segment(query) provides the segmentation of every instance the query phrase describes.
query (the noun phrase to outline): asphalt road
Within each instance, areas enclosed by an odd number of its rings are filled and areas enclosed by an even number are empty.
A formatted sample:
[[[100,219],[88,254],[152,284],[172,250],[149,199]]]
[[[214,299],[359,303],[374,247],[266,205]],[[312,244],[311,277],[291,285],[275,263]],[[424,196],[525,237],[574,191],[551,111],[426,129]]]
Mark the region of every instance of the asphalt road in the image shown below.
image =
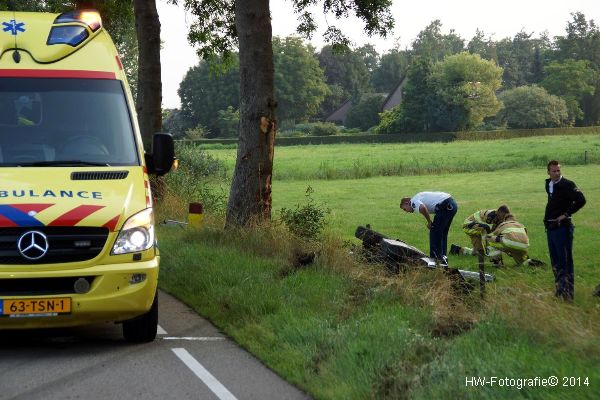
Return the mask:
[[[105,324],[80,328],[52,330],[0,331],[0,399],[52,400],[79,399],[91,400],[104,399],[205,399],[209,400],[262,399],[310,399],[308,395],[286,382],[229,339],[208,322],[173,297],[161,292],[159,296],[159,336],[153,343],[133,345],[122,340],[121,325]]]

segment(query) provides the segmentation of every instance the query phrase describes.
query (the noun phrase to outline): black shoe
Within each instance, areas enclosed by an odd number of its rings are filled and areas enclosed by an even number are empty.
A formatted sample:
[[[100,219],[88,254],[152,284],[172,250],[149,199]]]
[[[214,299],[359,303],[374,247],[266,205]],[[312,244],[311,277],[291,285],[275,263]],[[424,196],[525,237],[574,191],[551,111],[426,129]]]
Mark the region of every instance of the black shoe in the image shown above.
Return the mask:
[[[451,244],[450,253],[451,254],[455,255],[459,255],[461,247],[457,245],[453,244]]]
[[[534,267],[544,266],[545,264],[543,261],[535,259],[529,259],[528,261],[528,265]]]

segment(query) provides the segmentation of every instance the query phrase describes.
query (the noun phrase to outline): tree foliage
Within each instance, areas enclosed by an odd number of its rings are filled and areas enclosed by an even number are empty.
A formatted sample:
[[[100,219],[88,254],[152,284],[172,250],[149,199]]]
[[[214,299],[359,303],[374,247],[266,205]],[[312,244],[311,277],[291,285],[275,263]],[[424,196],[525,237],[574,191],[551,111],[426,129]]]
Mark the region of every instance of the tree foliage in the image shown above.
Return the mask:
[[[381,111],[382,105],[385,98],[379,94],[366,94],[368,95],[363,95],[358,103],[352,106],[348,112],[345,122],[345,126],[349,128],[358,128],[365,131],[379,123],[380,119],[379,114]]]
[[[468,42],[467,47],[468,52],[472,54],[478,54],[484,59],[497,62],[498,58],[496,50],[496,45],[490,36],[486,38],[485,34],[481,29],[477,29],[474,37]]]
[[[584,95],[579,105],[584,114],[581,124],[586,125],[600,124],[600,30],[593,20],[587,21],[585,15],[579,12],[571,14],[573,19],[567,23],[566,31],[566,35],[556,37],[556,50],[551,53],[553,60],[561,62],[571,59],[588,61],[594,75],[593,82],[594,90],[593,94]]]
[[[431,114],[430,110],[433,103],[434,89],[429,82],[433,64],[431,60],[426,58],[416,58],[407,71],[406,83],[403,90],[403,100],[401,104],[383,113],[381,117],[381,121],[376,129],[376,133],[383,134],[391,134],[403,132],[427,132],[431,130]]]
[[[391,92],[397,85],[406,71],[410,63],[411,55],[406,51],[400,51],[396,49],[392,49],[391,51],[382,55],[378,64],[371,75],[371,84],[376,92],[387,93]]]
[[[280,120],[298,122],[307,120],[317,114],[320,104],[329,93],[329,89],[325,82],[323,71],[320,67],[318,61],[313,55],[315,49],[306,45],[301,38],[292,36],[285,38],[273,38],[273,45],[275,72],[275,93],[278,104],[278,116]]]
[[[273,54],[275,73],[275,88],[280,120],[295,122],[307,120],[318,113],[320,104],[329,92],[322,70],[313,54],[313,49],[297,37],[277,38],[273,38]],[[198,65],[189,70],[180,85],[179,92],[183,115],[190,126],[205,125],[210,131],[209,137],[231,137],[230,131],[224,132],[217,120],[219,111],[231,107],[239,109],[239,94],[240,76],[238,55],[234,52],[229,59],[229,69],[219,69],[215,64],[201,60]],[[215,62],[221,63],[221,58]]]
[[[569,117],[565,101],[557,96],[551,95],[544,88],[533,86],[523,86],[513,89],[508,90],[498,95],[504,106],[498,115],[498,119],[510,128],[521,129],[525,129],[558,127],[567,125]]]
[[[343,52],[336,52],[332,45],[328,45],[323,47],[317,56],[321,67],[324,72],[328,85],[337,85],[345,90],[346,99],[352,96],[357,96],[362,93],[371,91],[369,79],[369,71],[363,57],[357,52],[353,51],[349,48]]]
[[[551,62],[545,69],[546,78],[539,84],[543,87],[550,93],[561,97],[566,101],[569,113],[569,118],[572,124],[582,121],[584,117],[581,105],[586,97],[594,94],[595,90],[594,82],[595,78],[595,73],[589,66],[589,61],[583,60],[576,61],[572,59],[568,59],[563,62]]]
[[[381,133],[453,131],[474,129],[487,117],[495,115],[501,106],[495,95],[496,90],[500,87],[502,70],[490,61],[482,60],[480,56],[464,52],[456,55],[447,56],[443,61],[432,63],[428,57],[415,60],[409,69],[403,95],[403,101],[399,107],[383,114],[376,132]]]
[[[220,132],[220,136],[225,137],[234,138],[238,136],[239,120],[239,110],[234,109],[234,108],[230,106],[223,110],[219,110],[217,113],[217,126]]]
[[[440,20],[434,20],[423,30],[418,34],[416,39],[412,43],[412,51],[414,55],[430,59],[433,61],[437,61],[441,60],[448,55],[456,54],[464,51],[464,40],[452,30],[447,34],[442,34],[441,30],[442,24]]]
[[[436,102],[444,108],[436,107],[433,112],[438,125],[435,130],[443,131],[466,130],[472,129],[481,123],[484,118],[495,115],[500,108],[500,104],[495,95],[496,90],[500,88],[501,84],[502,69],[498,67],[492,62],[483,59],[479,56],[464,52],[459,54],[449,56],[434,65],[430,78],[430,84],[436,89]],[[446,110],[440,114],[439,110]]]
[[[533,38],[533,33],[529,33],[522,30],[512,38],[506,38],[501,40],[495,44],[498,65],[504,69],[503,78],[503,88],[507,89],[535,83],[539,83],[541,70],[540,66],[541,58],[549,49],[549,45],[547,36],[543,35],[539,38]]]
[[[239,108],[239,90],[240,86],[239,65],[237,57],[233,57],[231,67],[226,71],[217,72],[207,61],[200,61],[198,65],[189,69],[180,85],[178,92],[181,102],[181,110],[183,119],[189,128],[201,125],[207,127],[210,132],[209,137],[221,136],[217,122],[218,110],[225,110],[229,107]]]
[[[197,18],[191,26],[187,39],[198,46],[198,54],[204,59],[208,60],[223,56],[232,56],[237,44],[238,33],[235,18],[235,0],[169,0],[173,4],[183,3],[186,9],[192,12]],[[321,9],[326,16],[331,15],[336,19],[343,18],[353,15],[364,22],[364,30],[368,36],[377,35],[385,36],[395,26],[391,11],[392,0],[325,0]],[[318,27],[313,12],[309,11],[310,7],[318,3],[318,0],[292,0],[293,11],[298,17],[297,32],[303,37],[309,39],[313,36]],[[334,25],[329,25],[323,35],[327,43],[343,48],[348,47],[350,41],[342,31]]]

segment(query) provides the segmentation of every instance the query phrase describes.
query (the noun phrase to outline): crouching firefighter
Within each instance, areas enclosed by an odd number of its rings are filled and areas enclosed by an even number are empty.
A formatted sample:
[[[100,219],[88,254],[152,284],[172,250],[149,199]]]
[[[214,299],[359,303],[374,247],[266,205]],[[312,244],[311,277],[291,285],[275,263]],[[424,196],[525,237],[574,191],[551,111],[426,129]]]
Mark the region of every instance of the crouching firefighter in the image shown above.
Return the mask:
[[[527,230],[524,225],[518,222],[512,214],[507,214],[494,230],[491,234],[487,235],[487,241],[489,246],[499,250],[513,258],[517,265],[530,266],[535,266],[544,265],[541,261],[529,258],[528,254],[529,240]]]
[[[455,244],[451,244],[451,254],[470,255],[476,256],[480,254],[485,255],[498,255],[500,252],[484,248],[485,236],[491,233],[495,228],[499,220],[503,220],[506,214],[510,213],[508,206],[500,206],[497,210],[489,209],[480,210],[469,216],[464,221],[462,227],[465,234],[469,237],[473,247],[462,247]]]

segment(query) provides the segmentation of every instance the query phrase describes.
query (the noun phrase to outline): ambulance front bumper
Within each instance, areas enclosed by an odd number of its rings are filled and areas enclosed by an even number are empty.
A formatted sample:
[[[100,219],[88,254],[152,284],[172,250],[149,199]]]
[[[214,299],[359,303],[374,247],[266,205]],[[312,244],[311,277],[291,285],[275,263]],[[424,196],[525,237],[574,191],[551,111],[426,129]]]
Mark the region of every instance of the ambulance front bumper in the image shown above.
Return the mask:
[[[111,264],[71,270],[32,272],[0,272],[0,282],[3,290],[0,294],[0,329],[46,328],[84,325],[101,322],[117,322],[127,320],[143,314],[149,310],[153,302],[157,287],[159,264],[159,256],[147,261],[122,264]],[[67,289],[57,293],[55,282],[44,288],[44,282],[89,281],[89,289],[84,293],[77,293],[75,289]],[[11,292],[11,283],[27,284],[29,279],[37,283],[30,293],[23,289],[19,292]]]

